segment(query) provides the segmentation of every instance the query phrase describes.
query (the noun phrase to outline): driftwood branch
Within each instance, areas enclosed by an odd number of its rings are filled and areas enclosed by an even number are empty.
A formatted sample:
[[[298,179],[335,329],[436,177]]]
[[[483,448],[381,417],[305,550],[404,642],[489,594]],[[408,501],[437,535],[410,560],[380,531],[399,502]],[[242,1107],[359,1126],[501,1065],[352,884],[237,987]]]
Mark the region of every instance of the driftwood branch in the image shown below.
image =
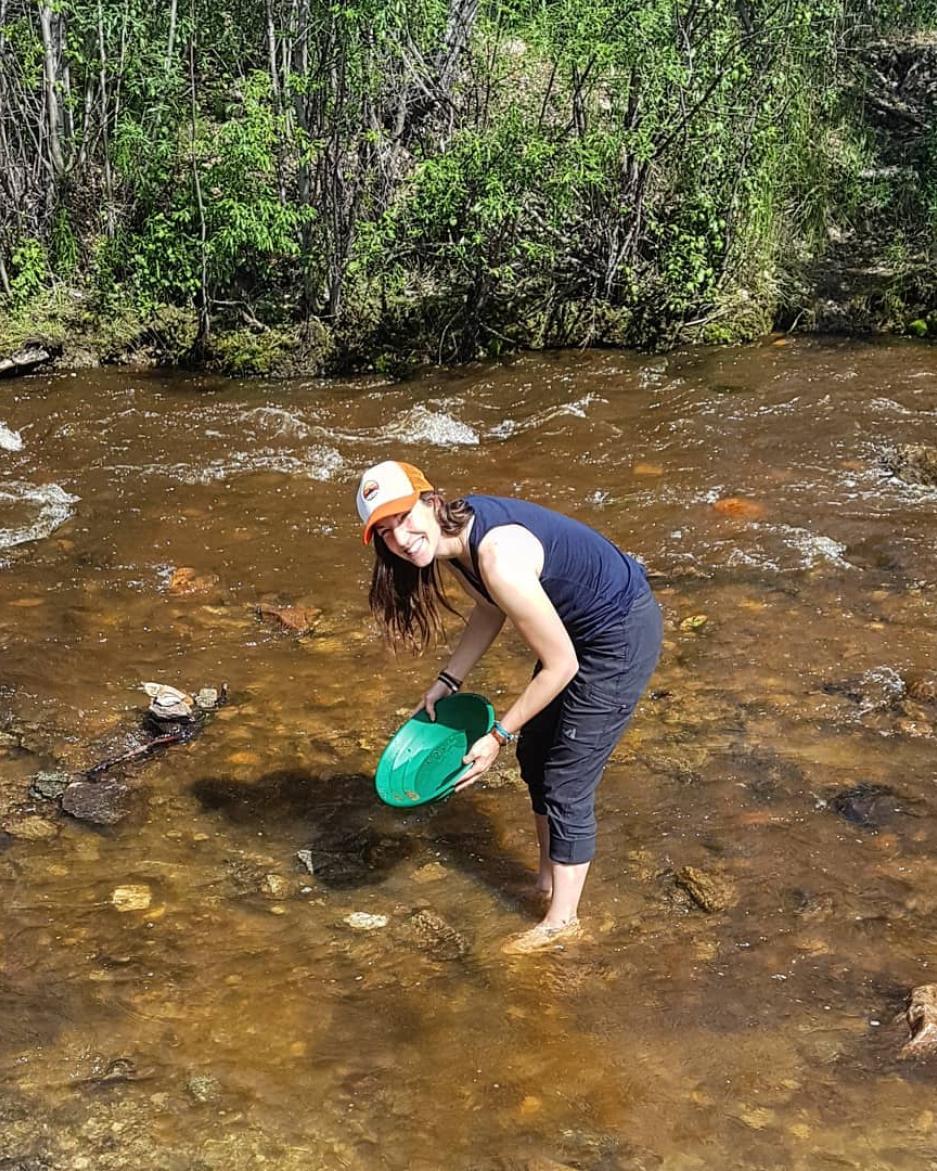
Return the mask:
[[[84,773],[84,777],[90,780],[102,774],[117,765],[146,757],[159,748],[173,744],[182,742],[191,736],[191,731],[187,729],[181,729],[176,732],[157,737],[143,745],[114,757],[97,763]]]

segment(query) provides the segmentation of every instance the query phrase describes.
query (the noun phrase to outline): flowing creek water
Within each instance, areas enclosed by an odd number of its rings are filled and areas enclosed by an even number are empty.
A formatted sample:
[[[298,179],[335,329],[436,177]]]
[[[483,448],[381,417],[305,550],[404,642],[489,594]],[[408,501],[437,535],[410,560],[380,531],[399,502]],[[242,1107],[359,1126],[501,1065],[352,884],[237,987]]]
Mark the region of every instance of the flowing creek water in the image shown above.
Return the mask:
[[[619,352],[555,353],[425,375],[412,382],[230,382],[179,374],[102,371],[10,382],[0,396],[0,714],[8,731],[0,756],[0,1009],[0,1166],[25,1171],[283,1168],[492,1170],[937,1167],[932,1061],[902,1059],[904,996],[937,969],[934,705],[907,699],[905,681],[935,666],[935,493],[886,477],[874,454],[879,443],[929,440],[937,422],[937,351],[917,343],[805,340],[650,357]],[[394,659],[370,623],[365,602],[370,568],[352,503],[358,471],[389,454],[417,463],[446,490],[525,495],[591,522],[645,561],[666,615],[662,665],[600,789],[600,852],[582,905],[589,938],[554,954],[507,960],[499,941],[534,921],[524,895],[535,858],[526,795],[508,758],[486,784],[442,804],[403,814],[376,803],[372,776],[381,747],[446,653]],[[133,791],[129,816],[110,828],[84,824],[28,790],[39,768],[82,770],[126,742],[148,702],[139,685],[152,680],[192,689],[227,681],[231,698],[193,742],[117,772]],[[469,681],[502,709],[530,672],[523,645],[507,631]],[[293,638],[254,613],[266,601],[319,608],[315,632]],[[345,920],[355,913],[386,917],[386,926],[360,931]],[[204,579],[182,592],[172,573],[184,565]],[[129,910],[114,890],[146,888]],[[694,874],[710,895],[690,897]]]

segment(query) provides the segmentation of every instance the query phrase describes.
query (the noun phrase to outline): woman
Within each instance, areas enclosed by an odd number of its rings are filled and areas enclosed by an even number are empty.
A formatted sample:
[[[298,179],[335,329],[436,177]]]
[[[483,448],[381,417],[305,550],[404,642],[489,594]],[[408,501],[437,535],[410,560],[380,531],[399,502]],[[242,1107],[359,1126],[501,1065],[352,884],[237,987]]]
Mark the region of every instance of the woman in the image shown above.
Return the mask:
[[[516,740],[521,773],[530,790],[540,854],[537,888],[549,905],[539,925],[507,942],[503,950],[512,953],[535,951],[578,935],[578,906],[596,843],[595,796],[603,769],[656,665],[661,645],[661,615],[640,566],[595,530],[554,511],[520,500],[471,494],[450,504],[413,466],[390,459],[365,471],[356,498],[365,544],[373,540],[376,557],[369,598],[371,609],[391,640],[423,648],[442,633],[442,608],[452,611],[441,586],[437,563],[444,562],[476,604],[455,650],[420,703],[433,720],[435,703],[456,691],[509,618],[538,660],[529,684],[488,733],[472,745],[465,759],[471,766],[458,788],[469,786],[491,767],[503,747]]]

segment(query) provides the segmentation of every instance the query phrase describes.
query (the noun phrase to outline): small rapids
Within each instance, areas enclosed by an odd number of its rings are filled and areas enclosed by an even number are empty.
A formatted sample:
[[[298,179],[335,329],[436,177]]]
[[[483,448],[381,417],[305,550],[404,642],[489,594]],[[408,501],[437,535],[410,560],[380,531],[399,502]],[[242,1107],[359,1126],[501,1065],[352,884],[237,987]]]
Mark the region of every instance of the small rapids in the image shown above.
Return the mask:
[[[23,441],[19,432],[12,430],[0,420],[0,449],[10,452],[17,452],[22,450],[23,446]]]
[[[415,445],[424,444],[434,447],[467,446],[478,446],[480,441],[478,433],[474,428],[445,412],[431,410],[420,403],[381,429],[378,439],[384,441],[393,440]]]
[[[36,485],[22,482],[0,482],[0,550],[44,539],[52,534],[74,514],[73,505],[79,501],[80,497],[67,493],[57,484]]]

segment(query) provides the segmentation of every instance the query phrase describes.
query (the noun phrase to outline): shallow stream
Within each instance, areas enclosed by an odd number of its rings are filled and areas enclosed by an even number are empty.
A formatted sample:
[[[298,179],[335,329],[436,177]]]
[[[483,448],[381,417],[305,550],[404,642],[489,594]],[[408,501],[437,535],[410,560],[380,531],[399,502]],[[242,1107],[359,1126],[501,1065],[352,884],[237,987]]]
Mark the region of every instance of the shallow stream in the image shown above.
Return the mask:
[[[937,430],[937,351],[918,343],[771,339],[753,348],[643,355],[564,352],[426,375],[412,382],[231,382],[178,374],[101,371],[22,380],[0,386],[0,815],[0,1167],[28,1171],[239,1171],[243,1168],[445,1171],[937,1167],[936,1061],[900,1058],[909,1031],[899,1015],[909,988],[937,978],[936,705],[907,685],[935,667],[935,493],[885,476],[875,453],[887,442],[931,442]],[[408,815],[377,805],[371,778],[381,747],[445,655],[393,659],[366,616],[368,565],[352,503],[358,471],[389,454],[417,463],[445,490],[525,495],[593,523],[645,562],[666,614],[666,647],[660,669],[600,789],[600,851],[583,903],[588,939],[549,955],[507,960],[499,941],[534,921],[525,895],[535,857],[526,795],[508,759],[484,787]],[[146,706],[145,680],[194,689],[227,681],[231,699],[194,742],[119,772],[133,792],[129,815],[109,828],[80,823],[28,789],[38,769],[82,770],[126,744]],[[502,710],[530,672],[524,645],[506,632],[470,681]],[[297,638],[256,615],[260,602],[321,610],[314,632]],[[371,931],[348,924],[355,912],[379,917]]]

